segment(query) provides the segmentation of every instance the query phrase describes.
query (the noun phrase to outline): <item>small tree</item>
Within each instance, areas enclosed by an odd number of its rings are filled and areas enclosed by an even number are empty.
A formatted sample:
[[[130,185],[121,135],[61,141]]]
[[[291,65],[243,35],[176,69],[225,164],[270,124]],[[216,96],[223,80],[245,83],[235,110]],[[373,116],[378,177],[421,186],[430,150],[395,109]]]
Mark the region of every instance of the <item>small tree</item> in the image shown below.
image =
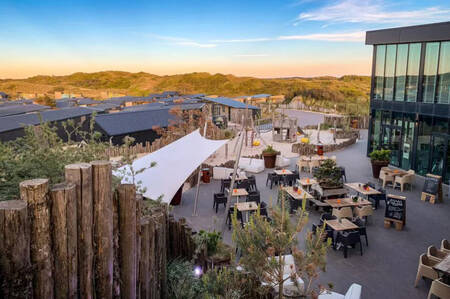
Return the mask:
[[[249,222],[243,228],[237,218],[237,212],[233,217],[233,240],[242,253],[240,263],[245,270],[256,276],[261,277],[262,282],[271,286],[278,286],[278,297],[283,299],[283,283],[291,278],[297,287],[298,294],[303,297],[317,297],[317,292],[313,288],[313,283],[318,277],[319,270],[325,271],[326,261],[326,252],[331,244],[331,239],[323,242],[326,234],[324,227],[317,229],[316,233],[308,232],[305,239],[305,248],[299,251],[297,235],[303,231],[308,221],[308,213],[305,208],[306,204],[306,197],[302,202],[302,206],[297,212],[298,221],[294,224],[291,220],[285,200],[285,192],[281,190],[280,205],[270,209],[272,221],[268,221],[265,217],[261,216],[259,210],[251,217]],[[293,255],[296,267],[292,267],[292,272],[288,278],[284,278],[285,255],[291,253]],[[298,276],[304,281],[305,285],[303,289],[297,284]]]

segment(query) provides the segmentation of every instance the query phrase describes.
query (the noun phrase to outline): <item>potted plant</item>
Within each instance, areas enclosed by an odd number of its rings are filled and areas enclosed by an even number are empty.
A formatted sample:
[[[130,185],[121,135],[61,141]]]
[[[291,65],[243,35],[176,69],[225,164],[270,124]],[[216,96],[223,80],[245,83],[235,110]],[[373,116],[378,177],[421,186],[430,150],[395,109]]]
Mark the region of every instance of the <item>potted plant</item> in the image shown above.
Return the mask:
[[[371,161],[373,177],[375,178],[379,178],[379,175],[382,167],[385,167],[389,165],[391,152],[390,150],[382,149],[378,150],[374,150],[369,154]]]
[[[276,156],[280,153],[274,149],[273,148],[271,145],[269,145],[263,150],[262,155],[264,160],[265,168],[274,168],[276,163]]]
[[[323,162],[319,168],[315,171],[314,176],[317,180],[320,186],[324,189],[328,189],[341,188],[343,184],[342,179],[342,174],[341,169],[337,167],[336,163],[332,159],[328,159]]]

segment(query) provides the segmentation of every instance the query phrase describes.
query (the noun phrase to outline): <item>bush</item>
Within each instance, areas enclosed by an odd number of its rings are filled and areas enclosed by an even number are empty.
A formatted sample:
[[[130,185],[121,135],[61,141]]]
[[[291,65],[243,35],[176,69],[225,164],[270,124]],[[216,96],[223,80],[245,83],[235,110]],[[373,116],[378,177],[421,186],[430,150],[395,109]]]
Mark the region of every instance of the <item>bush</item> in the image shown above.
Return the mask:
[[[391,151],[390,150],[382,149],[380,150],[376,150],[372,151],[369,155],[371,159],[371,161],[378,161],[389,162],[390,160]]]
[[[271,145],[268,145],[263,151],[262,153],[265,154],[279,154],[279,152],[274,149]]]
[[[168,298],[181,299],[189,299],[198,298],[202,291],[202,282],[199,278],[195,277],[193,272],[194,268],[193,264],[187,261],[180,259],[174,259],[168,263],[167,268],[167,284]]]

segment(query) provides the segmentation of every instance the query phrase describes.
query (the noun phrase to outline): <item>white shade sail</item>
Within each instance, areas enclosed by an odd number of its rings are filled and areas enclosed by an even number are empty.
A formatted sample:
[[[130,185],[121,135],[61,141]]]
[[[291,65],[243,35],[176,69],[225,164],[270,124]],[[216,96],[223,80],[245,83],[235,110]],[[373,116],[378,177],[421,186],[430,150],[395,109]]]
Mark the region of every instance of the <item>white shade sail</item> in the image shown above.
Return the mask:
[[[144,196],[151,199],[156,199],[162,195],[162,201],[166,203],[170,202],[178,190],[195,169],[219,148],[225,144],[228,140],[210,140],[200,136],[199,129],[189,134],[152,153],[135,160],[132,165],[135,171],[146,168],[144,171],[136,175],[135,182],[141,181],[140,188],[146,188]],[[125,176],[122,180],[122,183],[131,183],[133,179],[129,176]],[[118,169],[124,169],[129,170],[129,166],[126,165]],[[157,165],[150,168],[150,166],[154,161]],[[118,170],[113,173],[119,175]]]

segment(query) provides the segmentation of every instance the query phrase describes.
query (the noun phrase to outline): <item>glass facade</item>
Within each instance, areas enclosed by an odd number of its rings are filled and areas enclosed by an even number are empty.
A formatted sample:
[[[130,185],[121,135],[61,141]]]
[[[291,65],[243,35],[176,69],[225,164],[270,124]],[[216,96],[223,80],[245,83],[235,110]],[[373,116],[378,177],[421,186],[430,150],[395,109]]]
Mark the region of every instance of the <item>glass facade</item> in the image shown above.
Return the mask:
[[[379,45],[381,46],[376,46],[376,55],[375,76],[374,99],[382,100],[383,98],[384,75],[385,55],[386,49],[386,45]]]
[[[422,101],[426,103],[434,103],[435,94],[437,77],[437,71],[439,55],[439,42],[435,42],[426,44],[425,59],[424,67],[423,86],[423,94]]]
[[[375,46],[375,61],[373,77],[373,87],[371,100],[377,101],[372,105],[368,152],[383,148],[391,150],[390,164],[407,170],[412,168],[420,175],[431,173],[442,176],[447,183],[450,179],[450,112],[450,82],[450,41],[438,41],[434,42],[421,42],[380,45]],[[437,105],[433,108],[423,103]],[[386,101],[384,104],[378,101]]]
[[[406,76],[407,67],[408,51],[408,44],[401,44],[397,46],[397,53],[395,73],[395,92],[394,101],[404,101],[405,96]]]
[[[437,102],[443,104],[450,104],[450,42],[442,42],[441,44],[440,53],[438,73],[437,84]]]

